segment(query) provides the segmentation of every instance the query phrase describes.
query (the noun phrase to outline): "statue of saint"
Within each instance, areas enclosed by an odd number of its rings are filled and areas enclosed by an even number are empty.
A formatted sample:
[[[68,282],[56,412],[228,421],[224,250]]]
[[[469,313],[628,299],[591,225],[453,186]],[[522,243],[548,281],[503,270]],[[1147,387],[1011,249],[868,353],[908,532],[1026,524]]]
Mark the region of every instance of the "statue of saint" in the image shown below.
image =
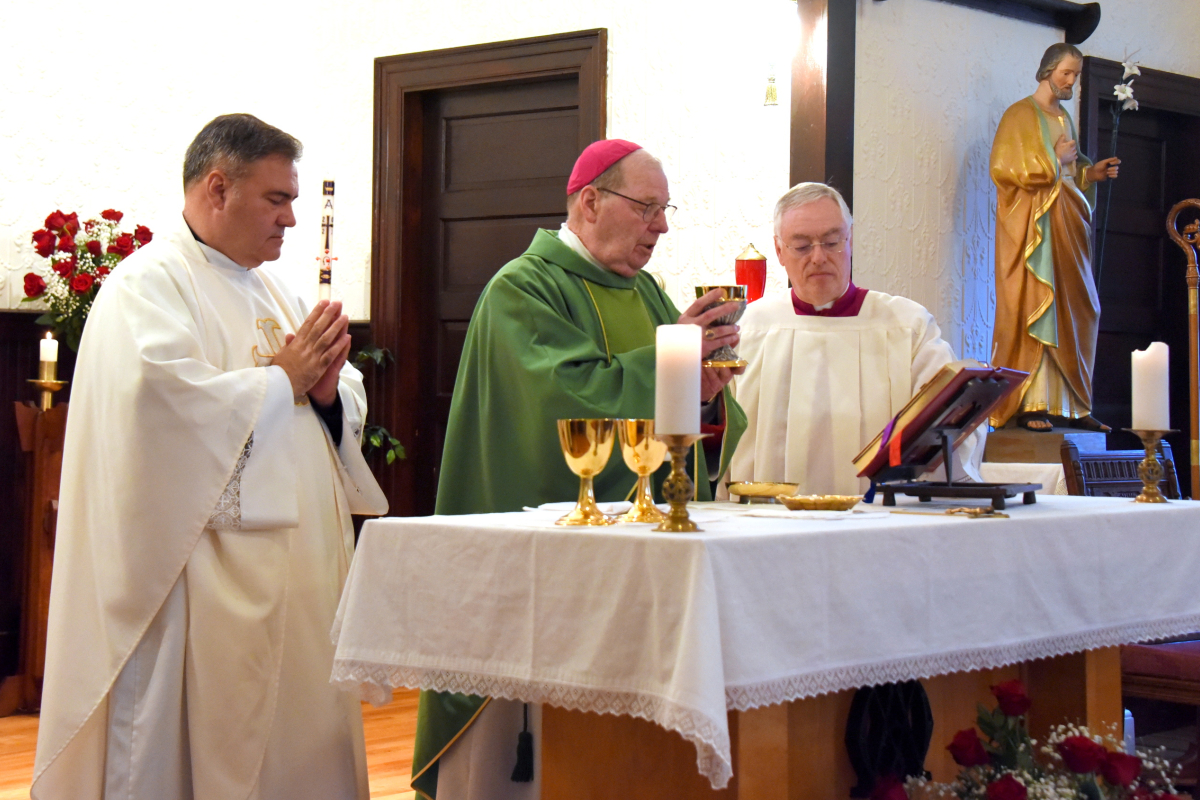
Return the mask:
[[[1119,160],[1113,157],[1094,164],[1078,151],[1075,123],[1061,102],[1070,100],[1082,67],[1082,53],[1072,45],[1059,43],[1047,48],[1037,72],[1038,86],[1034,93],[1009,107],[1001,119],[990,156],[990,174],[997,187],[996,242],[996,304],[992,364],[1031,373],[1021,388],[996,409],[991,421],[997,428],[1014,418],[1016,424],[1033,431],[1051,431],[1053,417],[1063,418],[1071,427],[1106,432],[1111,429],[1092,416],[1092,380],[1100,309],[1092,271],[1092,220],[1096,183],[1117,177]]]

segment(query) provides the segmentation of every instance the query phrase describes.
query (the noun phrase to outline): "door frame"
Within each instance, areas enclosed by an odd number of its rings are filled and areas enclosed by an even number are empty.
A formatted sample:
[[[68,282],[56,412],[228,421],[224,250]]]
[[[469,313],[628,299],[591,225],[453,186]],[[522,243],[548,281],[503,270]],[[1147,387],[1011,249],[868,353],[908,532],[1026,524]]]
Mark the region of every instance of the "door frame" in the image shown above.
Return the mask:
[[[576,74],[579,87],[579,150],[605,136],[607,95],[607,29],[595,29],[531,38],[376,58],[374,64],[374,147],[371,282],[371,339],[376,345],[390,349],[396,361],[390,368],[378,371],[371,380],[368,395],[372,420],[387,427],[405,446],[409,457],[388,467],[377,457],[372,466],[390,503],[391,516],[412,516],[433,500],[416,495],[435,487],[419,448],[434,441],[433,432],[421,430],[417,410],[422,381],[433,379],[431,360],[426,357],[434,332],[418,325],[430,300],[421,247],[421,182],[425,146],[422,92]]]

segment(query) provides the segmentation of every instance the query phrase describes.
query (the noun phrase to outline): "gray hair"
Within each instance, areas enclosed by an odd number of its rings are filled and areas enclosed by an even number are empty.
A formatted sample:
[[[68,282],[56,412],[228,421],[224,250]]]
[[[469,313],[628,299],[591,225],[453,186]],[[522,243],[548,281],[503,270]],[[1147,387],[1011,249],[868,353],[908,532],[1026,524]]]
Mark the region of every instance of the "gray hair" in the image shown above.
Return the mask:
[[[1046,50],[1041,60],[1036,76],[1038,82],[1048,79],[1063,59],[1069,55],[1082,61],[1084,57],[1082,52],[1076,46],[1066,43],[1055,43]]]
[[[847,230],[851,228],[853,221],[850,211],[841,194],[834,188],[825,184],[816,182],[804,182],[793,187],[780,198],[775,207],[774,214],[774,232],[777,237],[781,235],[782,221],[785,214],[793,210],[823,199],[829,199],[835,201],[840,208]]]
[[[187,149],[183,169],[184,190],[216,168],[225,169],[231,181],[243,177],[253,162],[270,155],[281,155],[294,162],[301,158],[303,149],[300,140],[250,114],[239,113],[219,116],[210,121],[197,135]]]

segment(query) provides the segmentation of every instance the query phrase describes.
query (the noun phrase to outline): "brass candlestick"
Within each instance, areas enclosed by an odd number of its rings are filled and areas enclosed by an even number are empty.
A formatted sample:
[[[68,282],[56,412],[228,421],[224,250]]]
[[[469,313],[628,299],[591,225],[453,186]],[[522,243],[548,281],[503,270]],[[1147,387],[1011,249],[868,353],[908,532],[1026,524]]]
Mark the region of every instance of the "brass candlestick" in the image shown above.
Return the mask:
[[[69,382],[56,380],[57,361],[39,361],[39,378],[27,380],[41,390],[39,407],[43,411],[47,411],[53,407],[53,394],[66,386]]]
[[[1136,434],[1144,445],[1146,456],[1138,468],[1138,474],[1143,483],[1143,490],[1134,500],[1139,503],[1164,503],[1168,502],[1159,489],[1159,484],[1163,478],[1164,472],[1162,465],[1157,456],[1157,447],[1160,440],[1166,435],[1178,432],[1174,430],[1161,430],[1123,429]]]
[[[667,517],[654,504],[650,486],[650,476],[663,464],[668,447],[654,435],[654,419],[626,419],[618,421],[618,437],[625,464],[638,476],[633,505],[618,521],[628,523],[652,523],[661,522]]]
[[[695,532],[701,530],[690,520],[687,509],[687,502],[692,498],[695,485],[686,470],[686,454],[693,444],[709,434],[656,434],[656,438],[666,443],[671,456],[671,472],[663,484],[662,491],[671,508],[666,519],[652,530],[662,532]]]

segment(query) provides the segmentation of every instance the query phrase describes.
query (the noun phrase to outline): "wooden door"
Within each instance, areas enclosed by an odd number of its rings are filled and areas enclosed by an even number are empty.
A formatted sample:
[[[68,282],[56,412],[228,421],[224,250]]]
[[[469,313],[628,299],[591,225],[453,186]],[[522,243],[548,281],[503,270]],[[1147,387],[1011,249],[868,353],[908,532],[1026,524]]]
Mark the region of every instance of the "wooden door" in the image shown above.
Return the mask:
[[[1200,196],[1200,80],[1144,69],[1144,76],[1133,81],[1142,108],[1122,114],[1116,153],[1122,160],[1120,177],[1112,184],[1106,241],[1098,288],[1101,312],[1094,380],[1094,414],[1115,428],[1109,439],[1109,449],[1140,449],[1140,442],[1131,434],[1120,431],[1131,424],[1131,353],[1159,340],[1170,346],[1170,390],[1171,426],[1180,432],[1170,438],[1182,491],[1191,484],[1188,377],[1188,322],[1184,255],[1167,236],[1165,222],[1168,211],[1178,200]],[[1090,58],[1092,75],[1082,94],[1081,135],[1083,148],[1093,158],[1108,157],[1111,138],[1111,86],[1121,78],[1121,66]],[[1097,243],[1106,194],[1110,188],[1098,186]]]
[[[538,228],[556,229],[565,219],[565,188],[578,151],[576,135],[579,126],[578,77],[573,75],[538,81],[498,84],[428,93],[426,99],[425,163],[423,180],[423,265],[430,302],[422,308],[419,326],[428,333],[429,370],[420,384],[418,431],[428,432],[416,453],[418,514],[432,513],[449,409],[468,324],[482,289],[499,268],[525,251]]]
[[[502,265],[525,250],[538,227],[555,228],[565,217],[565,185],[575,158],[586,145],[605,136],[606,31],[595,30],[376,59],[376,127],[371,339],[395,353],[396,365],[374,375],[370,390],[371,418],[389,428],[405,445],[409,458],[392,466],[373,465],[391,505],[389,514],[402,516],[432,513],[448,409],[467,325],[481,289]]]

